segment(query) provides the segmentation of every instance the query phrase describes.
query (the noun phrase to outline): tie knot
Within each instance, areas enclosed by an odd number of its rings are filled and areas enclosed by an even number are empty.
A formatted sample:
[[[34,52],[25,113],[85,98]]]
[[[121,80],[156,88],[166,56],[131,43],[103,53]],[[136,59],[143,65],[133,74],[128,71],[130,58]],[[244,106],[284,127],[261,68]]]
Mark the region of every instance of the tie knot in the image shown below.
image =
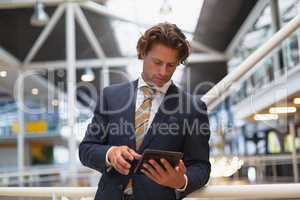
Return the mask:
[[[150,86],[145,86],[143,87],[142,88],[144,94],[145,98],[145,99],[152,98],[153,98],[153,97],[155,93],[155,89],[153,88],[148,87]]]

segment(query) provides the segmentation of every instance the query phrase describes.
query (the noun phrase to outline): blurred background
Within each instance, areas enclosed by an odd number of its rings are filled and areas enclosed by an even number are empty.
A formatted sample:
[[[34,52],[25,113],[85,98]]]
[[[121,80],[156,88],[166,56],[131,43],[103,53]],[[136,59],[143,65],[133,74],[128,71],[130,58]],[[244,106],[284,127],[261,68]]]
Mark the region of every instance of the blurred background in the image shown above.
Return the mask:
[[[192,46],[192,53],[186,65],[179,65],[172,80],[185,91],[202,96],[227,75],[233,73],[252,54],[299,14],[300,0],[253,0],[249,1],[233,0],[191,0],[187,1],[173,0],[77,0],[70,1],[58,0],[0,0],[0,186],[97,186],[100,177],[99,173],[82,166],[78,158],[78,146],[92,117],[98,92],[105,86],[137,79],[142,70],[142,66],[136,55],[136,44],[138,39],[146,29],[157,23],[166,21],[177,24],[185,33]],[[208,105],[210,112],[212,177],[209,185],[230,184],[290,183],[299,181],[300,89],[300,34],[297,27],[281,44],[275,47],[248,71],[235,80],[227,93]]]

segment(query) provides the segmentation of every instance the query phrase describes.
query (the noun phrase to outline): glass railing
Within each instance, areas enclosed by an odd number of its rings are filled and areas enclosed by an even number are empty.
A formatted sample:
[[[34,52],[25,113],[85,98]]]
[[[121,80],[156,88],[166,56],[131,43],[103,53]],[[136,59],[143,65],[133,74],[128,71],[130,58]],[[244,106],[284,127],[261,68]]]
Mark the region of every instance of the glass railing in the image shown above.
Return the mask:
[[[296,71],[300,69],[300,50],[298,45],[300,42],[298,37],[299,33],[296,32],[284,42],[280,49],[278,49],[274,52],[273,52],[272,56],[267,57],[264,61],[258,64],[261,66],[258,70],[247,76],[248,78],[243,81],[239,89],[236,93],[232,95],[232,103],[235,104],[242,101],[248,97],[263,89],[267,88],[279,79],[287,76]],[[274,56],[278,56],[283,61],[278,63],[281,64],[277,70],[276,66],[273,60]]]
[[[288,74],[292,69],[294,73],[295,68],[299,68],[300,60],[300,50],[299,46],[300,42],[299,38],[300,34],[298,30],[289,37],[289,38],[284,41],[280,48],[273,52],[273,55],[269,56],[257,65],[261,65],[258,70],[249,75],[247,79],[242,82],[240,89],[236,93],[232,95],[232,103],[235,104],[242,101],[251,95],[262,89],[266,88],[278,79]],[[272,37],[274,28],[272,24],[271,6],[267,5],[256,21],[240,42],[235,51],[234,56],[228,63],[229,72],[239,65],[264,42],[265,42]],[[300,13],[299,1],[295,0],[288,0],[286,1],[278,1],[281,25],[279,26],[283,27],[299,13]],[[275,62],[276,58],[278,62]]]

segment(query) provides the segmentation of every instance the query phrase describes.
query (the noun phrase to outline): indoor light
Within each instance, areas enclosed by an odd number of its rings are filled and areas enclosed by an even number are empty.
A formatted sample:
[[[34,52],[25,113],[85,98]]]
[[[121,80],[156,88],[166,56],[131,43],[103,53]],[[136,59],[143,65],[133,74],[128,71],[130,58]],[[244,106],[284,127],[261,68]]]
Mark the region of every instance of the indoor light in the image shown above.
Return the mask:
[[[278,119],[278,115],[276,114],[255,114],[254,116],[254,120],[259,121],[265,121],[272,120],[276,120]]]
[[[249,167],[248,170],[247,174],[248,180],[252,183],[256,181],[256,168],[254,167]]]
[[[171,13],[172,11],[172,7],[169,1],[168,0],[164,0],[161,6],[159,12],[161,13],[159,14],[166,15],[167,15]]]
[[[288,113],[292,113],[296,112],[297,108],[296,110],[296,107],[271,107],[269,110],[270,113],[273,114],[279,114]]]
[[[33,88],[31,92],[32,92],[33,95],[38,95],[39,91],[37,88]]]
[[[54,106],[58,106],[59,105],[59,101],[57,99],[53,99],[52,102],[53,107]]]
[[[42,2],[38,1],[37,1],[35,5],[34,12],[30,20],[31,25],[36,26],[42,26],[46,25],[49,20],[49,18],[47,14],[44,9],[44,4]]]
[[[7,75],[7,71],[0,71],[0,76],[2,77],[6,77]]]
[[[293,104],[300,104],[300,98],[294,98],[293,102],[295,103]]]
[[[91,69],[86,69],[84,74],[81,76],[81,80],[85,82],[90,82],[94,80],[95,79],[95,75]]]

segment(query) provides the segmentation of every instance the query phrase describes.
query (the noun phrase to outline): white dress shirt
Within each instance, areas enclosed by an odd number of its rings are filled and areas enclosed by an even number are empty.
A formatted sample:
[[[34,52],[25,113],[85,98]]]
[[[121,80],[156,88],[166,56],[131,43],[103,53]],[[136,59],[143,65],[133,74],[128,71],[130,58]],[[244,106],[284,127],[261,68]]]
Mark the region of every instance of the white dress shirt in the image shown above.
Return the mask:
[[[170,79],[169,81],[162,86],[163,87],[152,86],[150,87],[155,89],[155,93],[153,98],[151,107],[149,120],[148,122],[148,126],[144,134],[146,134],[160,106],[170,85],[172,84],[172,81]],[[137,111],[139,107],[140,107],[144,100],[144,94],[142,88],[144,86],[148,86],[150,85],[146,83],[142,77],[141,75],[138,79],[137,93],[136,102],[136,106],[135,111]],[[185,190],[187,186],[188,180],[186,175],[184,175],[186,182],[185,186],[181,189],[175,189],[179,192],[185,191]],[[112,147],[109,149],[108,150],[106,156],[106,164],[109,166],[111,166],[111,164],[108,159],[108,156],[107,156]]]
[[[155,93],[153,98],[150,112],[150,116],[148,122],[147,128],[145,132],[145,134],[146,134],[154,118],[154,117],[158,110],[160,105],[161,104],[168,89],[172,82],[170,79],[169,81],[162,86],[163,87],[152,86],[150,87],[155,89]],[[137,92],[136,105],[135,111],[139,110],[138,109],[142,104],[144,100],[144,95],[142,87],[147,86],[149,86],[143,79],[141,75],[138,80]]]

